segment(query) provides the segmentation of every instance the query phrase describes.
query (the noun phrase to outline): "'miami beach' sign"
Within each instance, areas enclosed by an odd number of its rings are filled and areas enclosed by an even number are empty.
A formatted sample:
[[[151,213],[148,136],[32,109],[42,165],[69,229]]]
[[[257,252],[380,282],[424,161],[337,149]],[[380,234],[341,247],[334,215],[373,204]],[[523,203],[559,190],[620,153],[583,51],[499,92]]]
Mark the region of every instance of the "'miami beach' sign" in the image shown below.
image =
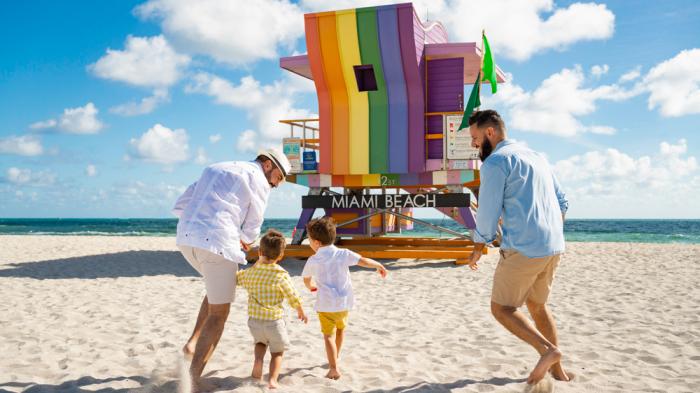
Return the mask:
[[[304,196],[302,196],[302,208],[377,208],[381,209],[388,208],[423,208],[446,207],[465,207],[469,206],[470,198],[470,194],[460,193],[441,194],[427,193],[419,194],[347,195]]]

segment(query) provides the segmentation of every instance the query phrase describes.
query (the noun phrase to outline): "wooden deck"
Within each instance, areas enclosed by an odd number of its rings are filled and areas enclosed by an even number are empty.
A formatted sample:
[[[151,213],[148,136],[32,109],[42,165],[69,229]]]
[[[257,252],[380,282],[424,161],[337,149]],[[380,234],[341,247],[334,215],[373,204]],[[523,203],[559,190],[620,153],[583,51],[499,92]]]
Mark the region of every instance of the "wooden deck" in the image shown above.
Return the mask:
[[[469,240],[454,240],[426,238],[380,237],[375,238],[364,238],[342,239],[335,245],[339,247],[350,249],[368,258],[377,259],[453,259],[457,265],[466,264],[473,250],[473,243]],[[309,246],[305,245],[287,245],[285,252],[285,257],[294,258],[307,258],[315,253]],[[255,247],[250,250],[247,256],[249,260],[256,260],[259,250]],[[488,252],[486,247],[484,253]]]

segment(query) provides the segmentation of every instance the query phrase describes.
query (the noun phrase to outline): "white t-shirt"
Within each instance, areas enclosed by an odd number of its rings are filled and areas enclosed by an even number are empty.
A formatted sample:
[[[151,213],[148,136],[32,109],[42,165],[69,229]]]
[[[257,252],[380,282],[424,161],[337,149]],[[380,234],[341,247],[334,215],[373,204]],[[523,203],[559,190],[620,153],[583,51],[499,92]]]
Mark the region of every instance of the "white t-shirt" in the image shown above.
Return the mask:
[[[338,312],[352,309],[354,302],[349,266],[357,265],[360,259],[360,255],[352,251],[330,245],[319,248],[317,252],[307,260],[302,273],[302,277],[313,277],[318,289],[315,311],[320,312]]]

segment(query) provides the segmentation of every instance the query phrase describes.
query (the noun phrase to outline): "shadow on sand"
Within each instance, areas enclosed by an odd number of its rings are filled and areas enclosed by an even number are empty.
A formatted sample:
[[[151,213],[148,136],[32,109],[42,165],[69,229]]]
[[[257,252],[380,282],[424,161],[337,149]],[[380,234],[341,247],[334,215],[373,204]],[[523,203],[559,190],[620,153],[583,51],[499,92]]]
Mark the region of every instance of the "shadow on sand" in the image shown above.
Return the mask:
[[[25,393],[44,393],[62,391],[60,392],[92,393],[96,392],[105,393],[169,393],[179,391],[179,383],[174,380],[166,381],[160,384],[154,383],[148,378],[143,376],[117,377],[99,379],[88,376],[54,385],[29,382],[14,382],[0,383],[0,393],[10,393],[20,389]],[[435,383],[421,382],[408,386],[399,386],[389,390],[380,389],[364,391],[368,393],[376,393],[385,392],[390,393],[409,392],[413,393],[424,392],[449,392],[453,390],[475,384],[486,384],[496,386],[502,386],[515,383],[524,383],[526,379],[498,378],[490,378],[492,379],[479,381],[470,379],[463,379],[448,383]],[[224,377],[213,377],[205,375],[203,379],[207,383],[217,387],[210,392],[229,391],[244,385],[256,385],[250,378]],[[131,383],[131,387],[125,388],[98,387],[102,384],[116,383],[135,382],[140,386],[136,387]],[[302,369],[295,369],[281,375],[282,378]]]
[[[179,277],[199,277],[198,273],[188,264],[179,251],[126,251],[116,253],[102,254],[32,262],[12,263],[0,266],[0,277],[29,278],[42,280],[53,279],[85,279],[131,277],[138,277],[168,275]],[[433,268],[465,268],[454,265],[452,261],[443,261],[439,262],[427,261],[399,262],[392,260],[383,260],[382,263],[390,270]],[[301,275],[305,261],[296,259],[287,259],[282,262],[282,266],[293,276]],[[351,271],[368,270],[358,267],[352,267]]]
[[[160,275],[173,275],[179,277],[197,277],[198,273],[188,264],[178,251],[126,251],[122,252],[75,257],[60,259],[2,265],[0,272],[0,278],[6,277],[44,279],[85,279],[131,277],[155,276]]]

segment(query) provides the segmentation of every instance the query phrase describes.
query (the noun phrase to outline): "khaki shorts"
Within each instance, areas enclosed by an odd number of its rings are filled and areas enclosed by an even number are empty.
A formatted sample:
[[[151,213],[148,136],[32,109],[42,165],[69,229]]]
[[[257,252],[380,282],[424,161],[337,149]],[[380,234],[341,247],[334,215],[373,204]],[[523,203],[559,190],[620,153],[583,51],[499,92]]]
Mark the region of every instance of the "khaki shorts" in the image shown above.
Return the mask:
[[[341,330],[345,329],[347,323],[348,315],[348,311],[343,311],[339,312],[318,312],[318,315],[322,333],[327,336],[333,335],[336,329]]]
[[[262,319],[248,318],[248,326],[254,340],[254,344],[262,343],[263,344],[268,345],[271,353],[279,353],[289,349],[290,344],[286,327],[286,323],[284,319],[272,320],[260,320]]]
[[[236,278],[236,274],[238,270],[238,264],[232,261],[226,259],[222,256],[202,249],[188,246],[178,246],[182,254],[192,267],[203,276],[205,284],[207,297],[209,304],[228,304],[233,302],[235,298]]]
[[[501,257],[499,261],[494,275],[491,301],[499,305],[515,307],[520,307],[528,300],[537,304],[546,304],[561,256],[560,254],[539,258],[529,258],[514,250],[500,250]]]

